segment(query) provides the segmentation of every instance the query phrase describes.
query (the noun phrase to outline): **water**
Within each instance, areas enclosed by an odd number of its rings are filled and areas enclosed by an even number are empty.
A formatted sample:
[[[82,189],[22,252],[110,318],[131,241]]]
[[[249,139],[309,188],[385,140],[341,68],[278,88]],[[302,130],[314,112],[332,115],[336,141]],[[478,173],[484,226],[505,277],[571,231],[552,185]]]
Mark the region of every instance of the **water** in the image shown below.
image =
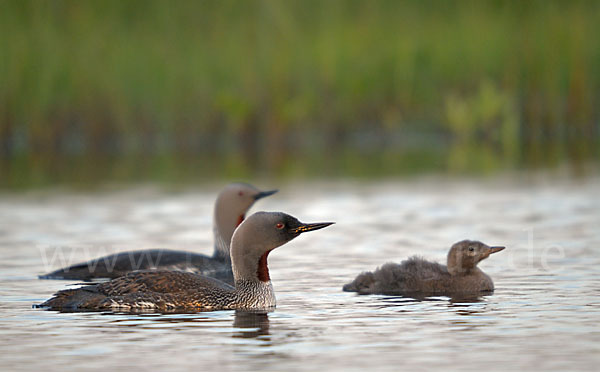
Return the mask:
[[[163,247],[211,252],[211,209],[216,187],[173,192],[147,187],[87,194],[61,191],[0,195],[0,365],[5,370],[123,369],[129,366],[146,369],[271,370],[365,370],[428,370],[432,369],[469,370],[594,370],[600,361],[600,179],[524,183],[510,180],[460,181],[425,179],[411,182],[393,181],[368,184],[343,182],[282,185],[280,193],[259,203],[252,210],[283,210],[305,221],[337,221],[336,226],[304,235],[269,255],[271,274],[277,296],[278,308],[269,314],[248,314],[225,311],[191,314],[149,314],[61,313],[30,308],[73,282],[37,280],[35,275],[74,262],[125,249]],[[391,296],[359,296],[341,291],[342,285],[361,271],[417,254],[442,262],[451,243],[468,237],[491,244],[508,246],[506,250],[490,257],[479,266],[495,280],[496,293],[470,302],[455,302],[443,296],[423,301]]]

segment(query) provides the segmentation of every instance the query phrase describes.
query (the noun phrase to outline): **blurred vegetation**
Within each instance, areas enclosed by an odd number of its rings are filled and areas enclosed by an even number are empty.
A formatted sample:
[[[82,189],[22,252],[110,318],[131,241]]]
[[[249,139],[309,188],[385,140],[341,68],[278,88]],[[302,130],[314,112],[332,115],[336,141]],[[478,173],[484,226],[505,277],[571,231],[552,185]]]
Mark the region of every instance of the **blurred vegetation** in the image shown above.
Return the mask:
[[[600,92],[600,1],[309,1],[137,1],[115,0],[91,1],[1,1],[0,19],[0,187],[17,188],[61,183],[92,184],[101,181],[144,181],[182,182],[199,179],[272,177],[375,176],[426,172],[487,173],[503,170],[568,165],[577,169],[600,158],[599,144]]]

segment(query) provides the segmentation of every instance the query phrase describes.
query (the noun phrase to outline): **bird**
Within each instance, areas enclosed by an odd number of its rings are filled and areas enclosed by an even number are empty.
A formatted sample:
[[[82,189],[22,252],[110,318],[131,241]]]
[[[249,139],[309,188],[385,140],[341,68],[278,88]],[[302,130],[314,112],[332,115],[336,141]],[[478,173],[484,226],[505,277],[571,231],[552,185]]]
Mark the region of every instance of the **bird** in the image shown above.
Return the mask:
[[[39,276],[40,279],[69,279],[83,281],[91,281],[95,279],[110,279],[122,276],[132,271],[158,269],[193,272],[216,278],[233,285],[233,274],[231,269],[230,248],[231,238],[236,227],[243,221],[248,210],[258,200],[274,194],[279,190],[262,191],[247,183],[232,183],[225,186],[219,194],[214,205],[213,223],[214,251],[212,257],[192,252],[166,249],[148,249],[122,252],[94,259],[87,262],[80,263]]]
[[[506,247],[500,246],[490,246],[478,241],[464,240],[454,244],[449,251],[446,266],[414,256],[399,263],[387,263],[372,272],[364,272],[360,274],[351,282],[343,285],[343,291],[367,294],[404,295],[410,296],[447,295],[491,293],[495,289],[492,279],[476,266],[479,262],[485,259],[491,254],[502,251]]]
[[[277,306],[266,258],[271,251],[305,232],[318,230],[333,224],[333,222],[315,223],[303,223],[294,217],[281,212],[257,212],[246,219],[234,232],[231,243],[231,256],[235,287],[216,279],[189,272],[167,271],[145,271],[133,272],[107,282],[86,285],[79,288],[59,291],[50,299],[40,305],[33,306],[63,311],[101,311],[105,310],[130,312],[151,311],[171,312],[184,311],[239,310],[268,310]]]

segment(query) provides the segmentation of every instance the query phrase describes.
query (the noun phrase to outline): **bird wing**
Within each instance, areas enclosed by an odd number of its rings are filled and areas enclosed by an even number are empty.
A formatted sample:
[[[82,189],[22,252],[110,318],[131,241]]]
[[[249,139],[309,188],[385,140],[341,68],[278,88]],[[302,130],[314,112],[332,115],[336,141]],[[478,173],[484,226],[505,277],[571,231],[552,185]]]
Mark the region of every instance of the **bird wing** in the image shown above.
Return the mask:
[[[211,278],[191,273],[172,271],[140,271],[128,274],[105,283],[98,284],[94,289],[108,296],[123,295],[130,293],[141,292],[172,293],[191,291],[198,291],[204,289],[210,289],[219,288],[225,290],[235,290],[232,286],[218,280]]]
[[[89,281],[96,278],[115,278],[120,277],[131,271],[153,269],[186,270],[188,267],[201,268],[208,272],[221,270],[224,269],[207,256],[190,252],[162,249],[150,249],[146,250],[128,251],[101,257],[93,260],[77,264],[40,276],[41,279],[75,279]]]

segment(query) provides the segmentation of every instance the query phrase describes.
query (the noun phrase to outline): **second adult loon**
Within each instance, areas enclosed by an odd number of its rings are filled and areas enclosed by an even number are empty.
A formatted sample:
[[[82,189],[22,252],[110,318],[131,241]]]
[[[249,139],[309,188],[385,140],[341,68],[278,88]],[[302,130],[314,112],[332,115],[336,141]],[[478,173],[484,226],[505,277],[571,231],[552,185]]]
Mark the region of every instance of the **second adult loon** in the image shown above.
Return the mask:
[[[274,194],[278,190],[262,191],[247,183],[233,183],[226,186],[219,194],[215,202],[213,218],[214,252],[212,257],[192,252],[163,249],[151,249],[121,252],[63,268],[38,277],[42,279],[69,279],[87,281],[102,278],[116,278],[133,271],[155,269],[193,272],[222,280],[233,285],[233,275],[231,267],[230,250],[231,238],[235,229],[244,219],[246,213],[257,200]]]

